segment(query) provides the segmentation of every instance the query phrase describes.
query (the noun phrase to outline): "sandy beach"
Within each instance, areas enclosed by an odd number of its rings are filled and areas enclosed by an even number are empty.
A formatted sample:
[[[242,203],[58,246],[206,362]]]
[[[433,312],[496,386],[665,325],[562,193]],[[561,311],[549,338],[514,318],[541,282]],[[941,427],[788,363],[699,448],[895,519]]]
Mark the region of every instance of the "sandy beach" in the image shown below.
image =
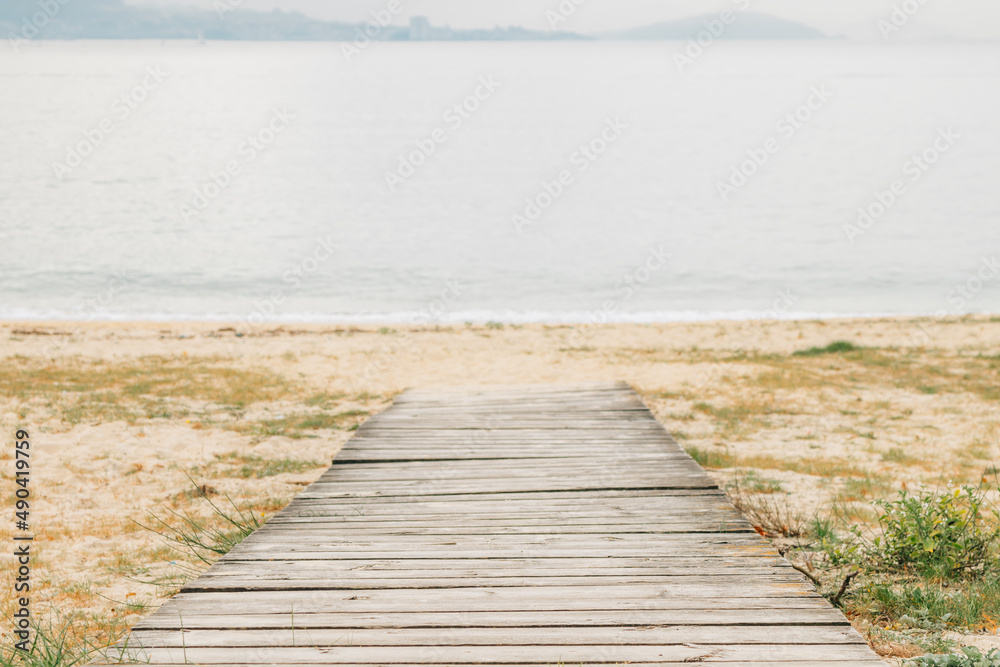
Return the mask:
[[[859,508],[906,485],[976,482],[993,473],[1000,448],[1000,318],[972,317],[946,320],[902,319],[585,326],[340,327],[309,325],[262,328],[186,323],[1,323],[0,420],[6,444],[0,458],[7,507],[11,504],[12,442],[16,428],[29,429],[34,447],[34,528],[41,558],[35,564],[37,609],[84,614],[95,642],[138,620],[208,565],[166,546],[161,536],[139,526],[188,514],[213,522],[201,492],[223,505],[227,495],[265,518],[319,476],[359,423],[388,406],[395,395],[408,388],[628,381],[641,395],[663,425],[725,485],[739,466],[804,516],[822,516],[835,504]],[[835,340],[851,342],[855,351],[820,353]],[[11,523],[0,523],[0,540],[12,537]],[[4,580],[14,577],[9,559],[4,559]]]

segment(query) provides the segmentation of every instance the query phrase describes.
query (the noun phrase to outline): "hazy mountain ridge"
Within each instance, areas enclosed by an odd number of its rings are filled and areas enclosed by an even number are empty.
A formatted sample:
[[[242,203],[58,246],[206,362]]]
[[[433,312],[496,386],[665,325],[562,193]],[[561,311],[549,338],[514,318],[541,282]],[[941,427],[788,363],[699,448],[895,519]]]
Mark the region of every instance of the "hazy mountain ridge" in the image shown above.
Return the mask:
[[[703,33],[707,32],[716,39],[827,39],[831,37],[817,29],[801,23],[759,13],[733,11],[729,25],[723,23],[718,13],[689,17],[601,35],[609,39],[640,40],[683,40],[696,39]]]
[[[301,13],[278,10],[264,12],[238,9],[218,11],[185,8],[173,10],[158,7],[126,5],[120,0],[50,0],[51,6],[60,8],[48,16],[34,0],[1,0],[0,5],[0,36],[8,37],[12,34],[29,39],[196,39],[266,41],[342,41],[367,40],[363,30],[369,23],[357,24],[314,19]],[[438,41],[587,40],[584,36],[563,32],[539,32],[517,27],[469,30],[456,30],[446,27],[431,27],[429,34],[420,38]],[[409,26],[392,25],[381,28],[370,38],[377,41],[406,41],[411,39]]]
[[[155,6],[129,5],[120,0],[48,0],[44,4],[34,0],[1,0],[0,5],[0,37],[20,36],[29,39],[195,39],[269,41],[368,41],[364,28],[370,24],[319,20],[298,12],[275,9],[269,12],[234,9],[224,0],[220,0],[220,11],[187,8],[169,9]],[[715,39],[824,39],[830,36],[808,25],[763,14],[733,11],[726,26],[718,14],[695,16],[601,35],[597,38],[627,40],[694,40],[708,31]],[[534,31],[519,27],[461,30],[430,25],[425,19],[415,19],[414,35],[409,24],[381,26],[370,38],[377,41],[513,41],[594,39],[576,33]]]

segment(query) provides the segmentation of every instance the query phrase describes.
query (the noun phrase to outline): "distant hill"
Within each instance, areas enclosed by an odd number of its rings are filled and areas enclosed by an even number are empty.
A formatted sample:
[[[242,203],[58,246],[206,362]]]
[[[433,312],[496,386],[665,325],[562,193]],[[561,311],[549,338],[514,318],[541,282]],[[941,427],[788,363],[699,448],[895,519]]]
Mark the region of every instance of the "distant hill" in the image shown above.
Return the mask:
[[[61,8],[51,17],[44,17],[36,0],[0,0],[0,37],[22,36],[28,39],[191,39],[269,41],[353,41],[359,37],[359,30],[369,25],[317,20],[298,12],[277,10],[266,12],[244,10],[222,11],[128,5],[121,0],[68,0],[64,5],[55,0],[50,4]],[[411,35],[410,25],[390,25],[379,29],[372,39],[380,41],[510,41],[588,39],[572,33],[533,31],[517,27],[499,28],[488,30],[455,30],[445,27],[435,27],[423,20],[414,24],[420,27],[420,34]],[[236,2],[229,4],[220,0],[220,6],[237,6]]]
[[[764,14],[734,11],[734,22],[726,26],[719,39],[760,39],[764,40],[783,39],[824,39],[830,37],[819,30],[798,22],[790,21]],[[707,24],[719,21],[719,14],[707,14],[601,35],[607,39],[640,40],[687,40],[696,38],[707,29]]]

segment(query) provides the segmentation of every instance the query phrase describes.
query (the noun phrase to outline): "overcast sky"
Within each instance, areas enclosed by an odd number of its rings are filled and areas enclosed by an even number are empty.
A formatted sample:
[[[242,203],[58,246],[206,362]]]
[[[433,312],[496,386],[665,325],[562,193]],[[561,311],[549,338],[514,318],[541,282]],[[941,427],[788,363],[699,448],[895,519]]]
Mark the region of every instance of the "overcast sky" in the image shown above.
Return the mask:
[[[697,14],[714,12],[750,1],[752,10],[803,22],[832,34],[845,34],[858,39],[879,37],[876,27],[877,20],[891,16],[893,5],[908,3],[923,5],[900,36],[909,38],[947,36],[971,39],[1000,39],[1000,0],[564,0],[580,7],[561,28],[586,33],[627,28]],[[402,20],[412,15],[426,15],[436,24],[446,24],[462,28],[516,25],[537,29],[547,29],[546,10],[557,10],[563,0],[401,0],[405,9]],[[295,9],[320,18],[355,22],[365,20],[371,11],[384,8],[390,0],[229,0],[126,0],[134,4],[147,3],[197,6],[211,9],[216,2],[240,3],[243,8],[268,10],[278,7],[289,10]]]

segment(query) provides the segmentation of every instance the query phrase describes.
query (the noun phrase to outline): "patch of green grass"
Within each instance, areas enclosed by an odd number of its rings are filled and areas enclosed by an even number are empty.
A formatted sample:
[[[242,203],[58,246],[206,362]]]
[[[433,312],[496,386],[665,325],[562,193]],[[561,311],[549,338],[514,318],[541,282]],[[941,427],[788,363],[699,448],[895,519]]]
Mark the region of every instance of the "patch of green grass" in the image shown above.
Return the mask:
[[[753,380],[752,384],[753,388],[772,392],[780,390],[786,391],[813,390],[820,389],[831,385],[831,380],[812,369],[806,368],[802,365],[790,364],[788,367],[782,367],[772,371],[762,373]]]
[[[344,419],[354,417],[366,417],[370,415],[370,411],[359,409],[353,409],[349,410],[343,411],[334,416],[339,419]]]
[[[189,359],[181,357],[143,357],[119,363],[104,361],[72,360],[62,364],[19,358],[7,360],[0,371],[0,393],[21,398],[37,396],[51,397],[69,394],[85,394],[105,400],[144,396],[190,398],[209,401],[222,405],[243,406],[258,402],[277,400],[290,395],[291,387],[283,378],[265,370],[248,371],[231,368],[213,359]]]
[[[840,354],[848,352],[855,352],[863,349],[850,342],[846,341],[836,341],[824,347],[815,347],[793,353],[794,357],[816,357],[833,354]]]
[[[771,401],[753,399],[727,406],[717,407],[704,402],[695,403],[693,410],[709,416],[718,422],[717,427],[720,437],[725,440],[744,438],[752,433],[764,428],[768,428],[770,424],[766,418],[777,415],[791,415],[796,414],[789,410],[776,407]]]
[[[6,634],[0,648],[0,667],[69,667],[88,663],[93,652],[73,643],[73,626],[70,621],[58,627],[34,624],[31,631],[31,643],[27,652],[15,650],[15,642],[7,640]]]
[[[736,467],[736,458],[729,454],[728,450],[720,448],[706,449],[693,446],[685,448],[688,454],[701,466],[708,469],[726,469]]]
[[[327,467],[325,463],[315,461],[291,459],[267,459],[259,456],[236,453],[231,454],[215,457],[222,463],[234,464],[240,467],[235,471],[238,477],[246,479],[255,479],[271,477],[286,473],[299,473],[309,470]]]
[[[486,323],[486,328],[493,330],[502,330],[506,327],[502,322],[491,321]]]
[[[830,519],[815,517],[810,523],[808,529],[808,535],[822,541],[833,541],[839,539],[833,523]]]
[[[61,411],[62,420],[71,425],[75,425],[83,423],[103,423],[121,421],[134,425],[138,419],[148,413],[139,406],[132,406],[111,401],[83,397],[79,401]]]
[[[979,581],[964,582],[960,585],[945,585],[928,580],[896,581],[876,577],[858,588],[849,599],[845,610],[850,614],[863,615],[885,625],[918,627],[931,623],[949,627],[978,631],[996,629],[996,619],[1000,618],[1000,579],[992,577]]]
[[[959,653],[955,653],[935,655],[928,655],[910,659],[903,664],[907,667],[1000,667],[1000,649],[993,649],[985,654],[975,647],[962,647]]]
[[[702,466],[709,469],[731,469],[737,467],[750,470],[779,470],[826,478],[867,478],[871,477],[870,473],[860,469],[849,463],[830,459],[803,459],[781,458],[765,455],[757,455],[738,457],[725,448],[703,448],[695,446],[689,446],[684,449]]]
[[[315,407],[325,409],[329,409],[341,401],[346,398],[346,394],[339,393],[320,392],[309,397],[305,400],[305,404],[310,407]]]
[[[17,398],[29,405],[43,405],[62,421],[71,424],[122,421],[132,424],[143,418],[174,418],[187,414],[178,401],[189,400],[205,401],[224,408],[241,408],[255,403],[278,400],[292,395],[296,389],[282,377],[265,370],[242,370],[226,366],[222,360],[212,358],[144,357],[118,362],[85,360],[74,358],[57,362],[13,356],[0,367],[0,394]]]
[[[73,667],[87,664],[98,658],[107,658],[109,662],[116,663],[126,655],[121,649],[115,648],[114,644],[126,636],[130,625],[126,616],[133,611],[126,606],[119,613],[96,616],[90,616],[81,614],[65,615],[58,613],[40,613],[35,610],[35,619],[32,624],[28,651],[16,650],[15,641],[5,633],[0,641],[0,667]]]
[[[299,414],[270,420],[252,421],[238,421],[223,423],[224,427],[239,433],[251,435],[261,438],[284,436],[293,439],[299,439],[319,437],[313,432],[323,430],[356,430],[365,417],[371,413],[363,410],[353,409],[334,414],[324,412]]]
[[[935,353],[896,349],[861,347],[843,340],[827,346],[798,351],[787,357],[771,354],[746,354],[745,358],[703,359],[720,363],[745,361],[770,368],[745,384],[755,389],[780,390],[818,389],[825,386],[844,390],[875,385],[892,386],[930,395],[949,393],[968,393],[988,401],[1000,401],[1000,361],[990,356]]]
[[[758,472],[754,470],[746,471],[735,480],[727,485],[727,488],[739,488],[749,493],[760,494],[774,494],[784,491],[780,481],[760,476]]]
[[[900,447],[894,447],[882,453],[881,457],[884,462],[887,462],[907,465],[915,463],[918,459],[906,453],[904,449]]]
[[[984,462],[989,462],[993,460],[995,448],[989,444],[981,441],[976,441],[961,449],[956,451],[956,455],[967,464],[975,465]],[[989,468],[986,473],[989,474]]]

